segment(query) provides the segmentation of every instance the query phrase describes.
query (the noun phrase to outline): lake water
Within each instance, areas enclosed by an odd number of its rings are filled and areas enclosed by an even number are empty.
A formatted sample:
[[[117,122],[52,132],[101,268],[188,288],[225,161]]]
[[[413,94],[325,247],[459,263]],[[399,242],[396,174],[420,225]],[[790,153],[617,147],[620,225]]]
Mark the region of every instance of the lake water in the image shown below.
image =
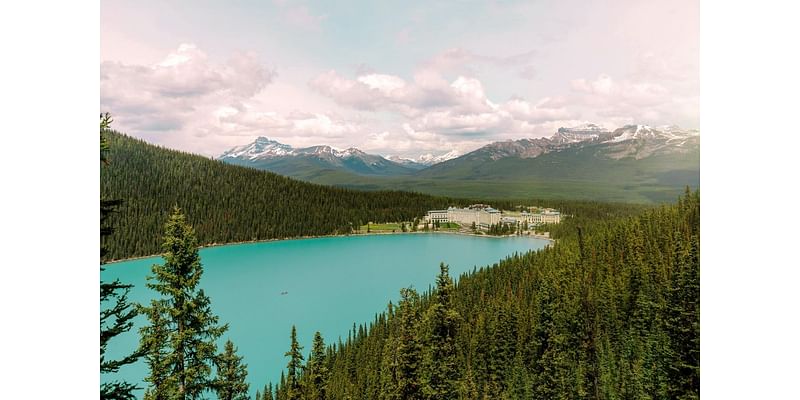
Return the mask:
[[[208,248],[200,250],[204,272],[200,285],[210,298],[213,312],[220,317],[220,323],[229,323],[229,331],[221,338],[219,349],[227,338],[233,341],[247,366],[251,396],[269,381],[277,382],[287,362],[284,356],[289,347],[291,326],[296,324],[299,341],[307,358],[314,332],[320,331],[327,344],[346,338],[353,325],[372,321],[377,313],[385,310],[389,300],[396,304],[402,287],[414,286],[420,293],[434,285],[440,262],[449,263],[451,276],[457,278],[461,273],[492,264],[516,252],[521,253],[545,247],[548,241],[524,237],[496,238],[441,234],[395,234],[321,238],[242,244]],[[133,302],[148,303],[155,293],[144,286],[152,264],[162,262],[160,256],[110,264],[102,274],[103,280],[110,281],[116,278],[134,285],[129,297]],[[138,344],[138,328],[147,321],[140,316],[134,329],[110,342],[107,354],[113,358],[130,353]],[[144,387],[143,377],[148,373],[143,361],[124,367],[117,374],[101,376],[101,380],[123,379]]]

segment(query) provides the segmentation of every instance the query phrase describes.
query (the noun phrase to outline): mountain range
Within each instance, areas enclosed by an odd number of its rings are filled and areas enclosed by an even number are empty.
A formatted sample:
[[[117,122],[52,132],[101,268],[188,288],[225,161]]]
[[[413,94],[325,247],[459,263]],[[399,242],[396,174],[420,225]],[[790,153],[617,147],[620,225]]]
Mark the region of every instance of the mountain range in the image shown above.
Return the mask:
[[[676,190],[688,186],[699,187],[699,131],[670,126],[627,125],[612,131],[594,124],[586,124],[577,127],[561,128],[550,137],[512,140],[491,143],[464,155],[452,151],[439,156],[423,155],[416,159],[369,154],[355,148],[340,150],[327,146],[297,148],[262,137],[249,144],[232,148],[217,158],[225,162],[266,170],[312,182],[363,189],[388,189],[409,190],[448,195],[512,197],[539,194],[543,191],[557,192],[571,196],[629,201],[671,201]]]

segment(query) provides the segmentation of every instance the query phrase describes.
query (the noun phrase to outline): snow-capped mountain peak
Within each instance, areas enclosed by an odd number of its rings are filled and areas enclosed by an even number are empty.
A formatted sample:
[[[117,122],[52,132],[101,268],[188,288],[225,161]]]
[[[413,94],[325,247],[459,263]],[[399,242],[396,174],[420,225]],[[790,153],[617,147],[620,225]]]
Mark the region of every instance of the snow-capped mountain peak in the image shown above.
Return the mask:
[[[450,160],[458,157],[462,154],[455,149],[450,151],[443,154],[438,155],[434,155],[430,153],[421,155],[416,159],[416,162],[422,164],[427,165],[431,165]]]
[[[245,158],[253,160],[261,157],[266,154],[274,156],[278,156],[289,155],[293,151],[292,147],[264,137],[258,137],[255,141],[249,144],[240,146],[233,147],[222,154],[219,158]]]
[[[617,143],[630,140],[651,139],[657,139],[669,141],[682,140],[699,135],[699,131],[695,130],[686,130],[674,125],[661,126],[656,128],[646,125],[626,125],[614,131],[611,138],[605,141],[607,143]]]

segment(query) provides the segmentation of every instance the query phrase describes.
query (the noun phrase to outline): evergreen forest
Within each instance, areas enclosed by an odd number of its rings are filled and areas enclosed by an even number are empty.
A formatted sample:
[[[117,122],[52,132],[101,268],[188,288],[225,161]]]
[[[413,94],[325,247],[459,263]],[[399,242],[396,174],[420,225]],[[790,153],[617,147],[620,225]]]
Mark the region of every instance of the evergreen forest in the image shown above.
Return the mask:
[[[317,347],[298,374],[297,367],[303,358],[289,357],[291,379],[276,383],[275,399],[659,399],[699,399],[700,366],[699,192],[687,192],[676,204],[612,220],[591,218],[567,219],[555,233],[558,243],[543,250],[512,256],[490,267],[478,269],[453,282],[443,264],[434,290],[420,294],[412,289],[402,289],[400,303],[389,306],[368,325],[355,326],[346,341],[333,344],[323,354]],[[273,398],[271,382],[260,399]]]

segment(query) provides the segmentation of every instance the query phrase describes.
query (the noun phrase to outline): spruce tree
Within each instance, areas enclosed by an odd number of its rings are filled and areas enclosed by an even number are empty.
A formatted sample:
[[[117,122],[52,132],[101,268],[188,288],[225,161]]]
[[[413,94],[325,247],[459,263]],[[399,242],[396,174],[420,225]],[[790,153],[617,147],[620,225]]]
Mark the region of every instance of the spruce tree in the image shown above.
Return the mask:
[[[279,382],[276,386],[275,395],[276,400],[287,400],[287,388],[285,375],[283,371],[281,371],[281,376]]]
[[[669,382],[668,389],[670,397],[678,399],[692,399],[699,398],[700,380],[700,286],[698,238],[694,237],[689,240],[682,238],[677,239],[675,262],[675,269],[667,295],[666,328],[669,344],[667,351],[668,366],[667,375]]]
[[[170,375],[169,383],[173,386],[167,390],[178,399],[196,399],[206,391],[212,389],[211,366],[216,354],[216,341],[228,328],[227,324],[218,326],[218,317],[211,312],[210,300],[198,286],[203,272],[194,231],[179,208],[176,205],[165,226],[164,241],[162,246],[164,265],[155,264],[152,268],[153,275],[147,278],[153,282],[146,285],[161,295],[160,299],[152,301],[150,307],[144,309],[150,317],[151,328],[156,331],[164,329],[168,339],[166,343],[167,351],[165,363],[168,367]],[[150,341],[147,330],[143,330],[142,343]],[[152,368],[150,378],[154,378]],[[162,323],[163,327],[155,328]]]
[[[272,383],[270,383],[264,387],[264,392],[262,396],[262,400],[273,400],[273,390]]]
[[[380,371],[380,394],[379,398],[382,400],[399,400],[398,389],[398,358],[397,343],[398,341],[396,337],[389,337],[384,342],[381,356]]]
[[[270,382],[269,385],[264,385],[264,394],[262,398],[264,400],[273,400],[272,395],[272,382]]]
[[[308,374],[307,381],[309,385],[308,391],[307,400],[325,400],[327,389],[328,373],[325,344],[320,332],[317,331],[314,336],[311,353],[309,358],[307,374]]]
[[[115,337],[130,330],[133,325],[133,319],[137,316],[137,311],[127,299],[129,292],[133,285],[123,283],[118,279],[111,282],[100,281],[100,374],[117,373],[120,367],[136,362],[142,356],[141,352],[137,351],[118,360],[107,360],[105,354],[109,341]],[[102,273],[107,251],[105,240],[115,231],[108,220],[122,202],[117,199],[106,199],[100,198],[100,268]],[[138,386],[124,381],[112,381],[103,383],[100,388],[100,398],[110,400],[126,400],[135,398],[133,392]],[[109,113],[100,114],[100,156],[101,166],[109,164],[107,153],[109,149],[105,135],[112,121]]]
[[[448,266],[441,262],[440,267],[440,273],[437,278],[437,287],[433,297],[433,301],[428,311],[427,318],[429,327],[427,344],[428,348],[427,373],[424,391],[427,398],[433,400],[447,400],[457,398],[459,385],[458,370],[456,359],[456,338],[459,315],[453,308],[453,283],[448,273]]]
[[[286,400],[296,400],[301,399],[302,395],[300,384],[300,376],[302,368],[302,363],[304,359],[301,352],[302,348],[297,341],[296,328],[293,324],[291,334],[291,341],[290,350],[284,354],[290,359],[287,366],[286,393]]]
[[[231,341],[226,340],[224,352],[218,356],[215,362],[217,370],[217,376],[214,382],[214,389],[219,400],[249,400],[247,393],[250,385],[246,383],[247,371],[247,365],[242,363],[243,357],[236,355],[237,350]]]
[[[413,288],[403,288],[401,292],[401,299],[399,305],[398,316],[400,321],[399,334],[397,345],[398,362],[397,371],[397,385],[398,399],[407,400],[422,398],[421,375],[422,353],[422,344],[419,335],[420,322],[419,307],[419,296]]]

